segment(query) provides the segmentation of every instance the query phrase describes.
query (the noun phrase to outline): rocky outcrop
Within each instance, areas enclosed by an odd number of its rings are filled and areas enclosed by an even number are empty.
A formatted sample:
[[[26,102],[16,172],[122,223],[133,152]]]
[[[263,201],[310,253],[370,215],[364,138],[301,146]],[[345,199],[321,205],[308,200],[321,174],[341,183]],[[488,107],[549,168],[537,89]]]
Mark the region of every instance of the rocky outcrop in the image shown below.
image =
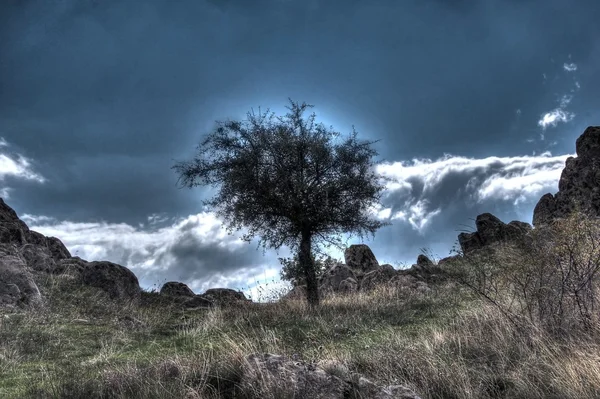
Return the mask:
[[[389,283],[394,276],[395,276],[397,272],[390,264],[385,264],[377,269],[367,273],[362,277],[360,284],[359,290],[364,291],[369,291],[374,289],[378,286]]]
[[[208,289],[205,293],[200,295],[203,298],[209,301],[218,306],[224,306],[234,304],[250,302],[250,300],[245,297],[244,293],[240,291],[236,291],[232,289],[224,288],[211,288],[213,289]]]
[[[105,261],[97,261],[93,262],[88,262],[83,269],[81,273],[82,282],[87,285],[101,289],[109,294],[110,298],[125,301],[132,301],[136,302],[140,300],[141,291],[137,277],[127,268],[111,262]]]
[[[401,385],[379,386],[359,374],[351,373],[342,365],[331,364],[322,366],[301,361],[294,361],[283,356],[271,354],[254,354],[247,357],[244,363],[240,384],[243,390],[250,389],[254,392],[258,392],[267,397],[284,397],[324,399],[362,398],[385,399],[421,399],[416,393]],[[335,372],[326,372],[335,368]]]
[[[340,291],[340,286],[342,282],[348,279],[352,279],[357,282],[357,277],[355,273],[349,266],[342,264],[336,264],[324,272],[319,281],[319,286],[323,291],[332,292],[336,292]]]
[[[184,297],[194,297],[195,295],[193,291],[185,284],[180,282],[167,282],[161,287],[160,294],[161,295],[174,296],[179,297],[183,296]]]
[[[32,275],[27,269],[26,261],[20,253],[14,244],[1,243],[0,246],[0,307],[7,307],[9,308],[27,306],[37,306],[42,305],[42,297]]]
[[[476,232],[470,233],[460,233],[458,239],[462,252],[466,255],[476,250],[481,249],[494,243],[518,243],[526,240],[526,236],[533,229],[528,223],[517,221],[512,221],[506,224],[490,213],[484,213],[477,216],[476,221]]]
[[[360,244],[356,245],[352,245],[344,251],[345,264],[351,269],[357,273],[367,273],[376,269],[379,268],[379,264],[370,248],[364,244]]]
[[[541,197],[534,210],[533,217],[533,223],[535,227],[548,225],[554,220],[566,217],[578,206],[582,212],[593,217],[600,217],[600,126],[589,126],[576,141],[576,151],[577,157],[571,157],[567,159],[558,184],[559,191],[555,195],[548,193]]]

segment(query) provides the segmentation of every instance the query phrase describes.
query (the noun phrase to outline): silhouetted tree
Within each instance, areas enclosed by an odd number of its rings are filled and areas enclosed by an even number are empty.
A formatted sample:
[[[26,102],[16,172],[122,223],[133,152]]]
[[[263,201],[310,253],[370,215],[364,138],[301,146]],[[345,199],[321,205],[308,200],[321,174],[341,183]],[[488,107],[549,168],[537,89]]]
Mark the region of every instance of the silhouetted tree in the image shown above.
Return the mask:
[[[332,145],[331,138],[341,135],[321,124],[316,124],[314,112],[309,118],[303,118],[304,111],[313,105],[299,104],[289,100],[292,107],[285,107],[290,111],[283,117],[275,117],[274,113],[249,112],[245,121],[217,122],[217,128],[197,147],[198,153],[191,162],[177,162],[172,168],[179,172],[183,187],[221,184],[220,193],[210,201],[202,201],[204,205],[213,206],[228,225],[227,230],[230,235],[235,228],[249,227],[249,233],[243,236],[242,240],[249,242],[259,231],[264,252],[267,244],[276,249],[286,244],[294,251],[299,248],[298,257],[304,271],[307,289],[307,300],[312,307],[320,304],[315,267],[311,253],[313,238],[319,238],[342,249],[339,238],[329,239],[328,235],[357,232],[362,239],[362,231],[370,231],[373,236],[376,229],[389,224],[370,220],[367,213],[369,205],[380,199],[380,193],[385,187],[376,183],[376,179],[389,180],[374,173],[370,158],[378,153],[368,147],[375,142],[356,142],[356,130],[342,145]],[[202,156],[207,154],[213,157],[210,162]]]

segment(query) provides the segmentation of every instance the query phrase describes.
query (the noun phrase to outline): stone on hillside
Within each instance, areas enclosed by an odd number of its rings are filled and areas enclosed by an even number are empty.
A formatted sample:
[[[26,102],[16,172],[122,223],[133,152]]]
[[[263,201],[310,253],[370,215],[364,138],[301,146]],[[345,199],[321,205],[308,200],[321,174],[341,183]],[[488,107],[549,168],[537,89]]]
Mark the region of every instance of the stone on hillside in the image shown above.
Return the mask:
[[[357,280],[356,276],[352,269],[348,266],[343,264],[336,264],[324,272],[320,279],[319,284],[319,288],[325,291],[340,292],[340,285],[345,279],[351,278]]]
[[[416,263],[419,267],[426,268],[434,265],[432,261],[425,255],[424,254],[420,254],[417,258],[417,263]]]
[[[141,292],[137,277],[126,267],[107,261],[96,261],[87,263],[82,272],[82,280],[84,284],[101,289],[109,294],[112,299],[131,301],[137,302],[140,298]]]
[[[70,275],[74,277],[80,276],[83,270],[89,262],[80,258],[76,256],[66,259],[62,259],[58,261],[54,270],[52,274],[63,274]]]
[[[338,288],[339,292],[345,294],[353,293],[357,291],[358,287],[358,283],[354,278],[350,277],[341,282]]]
[[[395,285],[401,291],[413,292],[417,292],[424,293],[429,291],[430,289],[429,285],[424,281],[410,274],[408,274],[406,270],[399,270],[397,274],[390,280],[390,284]]]
[[[249,302],[250,300],[246,298],[243,292],[232,290],[234,289],[222,288],[211,288],[213,289],[208,289],[205,293],[200,295],[202,297],[210,301],[216,305],[226,305],[240,303]]]
[[[300,285],[292,288],[292,289],[280,298],[283,300],[301,300],[306,299],[306,286],[302,285]]]
[[[71,258],[71,254],[66,247],[58,238],[54,237],[46,237],[47,241],[47,245],[54,259],[58,261],[62,259],[66,259]]]
[[[357,273],[367,273],[378,268],[379,264],[370,248],[364,244],[351,245],[351,246],[345,250],[344,254],[345,260],[345,264]]]
[[[51,273],[56,269],[56,263],[49,249],[44,246],[39,246],[32,244],[25,244],[18,249],[26,261],[27,266],[33,270]]]
[[[531,226],[525,222],[513,221],[507,225],[495,216],[489,213],[484,213],[477,216],[476,221],[476,227],[477,231],[472,233],[460,233],[458,237],[459,243],[464,254],[468,254],[474,251],[485,247],[493,243],[510,243],[523,242],[526,236],[531,230]]]
[[[18,217],[15,211],[11,207],[6,204],[2,198],[0,198],[0,243],[13,243],[19,246],[27,243],[27,237],[29,230],[28,226],[22,221]]]
[[[337,367],[338,372],[334,374],[328,372],[321,366],[301,361],[295,361],[279,355],[269,354],[253,354],[248,356],[243,364],[242,374],[240,385],[243,390],[250,390],[269,397],[286,397],[320,399],[366,398],[381,399],[420,399],[418,395],[405,387],[396,385],[387,387],[378,386],[372,382],[358,374],[353,374],[347,371],[342,367]]]
[[[31,274],[27,269],[26,261],[19,253],[15,245],[11,244],[0,244],[0,307],[4,307],[37,306],[42,304],[42,298],[39,290]]]
[[[577,157],[569,157],[566,161],[558,185],[559,191],[554,195],[549,193],[542,196],[534,209],[533,218],[533,225],[537,227],[547,225],[557,219],[566,217],[573,212],[576,204],[583,213],[593,217],[600,217],[600,126],[589,126],[576,141],[576,151]]]
[[[179,298],[186,298],[182,303],[183,307],[188,309],[205,308],[210,308],[214,306],[214,302],[207,298],[201,295],[194,295],[193,297],[179,296]]]
[[[374,289],[378,286],[386,285],[390,283],[390,282],[397,272],[391,265],[386,264],[375,270],[367,273],[363,276],[361,280],[359,289],[362,291],[369,291]]]
[[[48,247],[47,241],[47,237],[37,231],[29,230],[26,241],[30,244],[43,247]]]
[[[161,287],[160,294],[162,295],[173,296],[194,297],[195,295],[193,291],[185,284],[180,282],[167,282]]]

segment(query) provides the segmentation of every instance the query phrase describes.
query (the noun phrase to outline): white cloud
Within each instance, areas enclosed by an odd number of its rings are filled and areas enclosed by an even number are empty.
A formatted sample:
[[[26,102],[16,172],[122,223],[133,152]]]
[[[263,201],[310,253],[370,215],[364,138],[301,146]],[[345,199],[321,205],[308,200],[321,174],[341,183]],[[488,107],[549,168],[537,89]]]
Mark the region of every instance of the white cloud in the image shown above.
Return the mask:
[[[465,186],[455,188],[456,192],[461,189],[471,191],[478,202],[491,199],[512,201],[516,204],[525,200],[531,200],[552,188],[555,188],[560,177],[566,158],[575,154],[556,156],[552,157],[548,151],[538,156],[494,157],[475,159],[445,154],[443,158],[437,160],[421,159],[410,162],[397,162],[380,164],[377,169],[378,173],[397,181],[385,185],[388,193],[397,192],[407,195],[414,194],[415,185],[422,185],[422,193],[417,197],[411,197],[402,209],[394,214],[390,219],[408,220],[415,230],[421,231],[433,217],[443,211],[438,207],[428,210],[428,198],[432,198],[441,185],[452,175],[464,176]]]
[[[568,72],[572,72],[577,70],[577,65],[574,63],[564,63],[563,65],[563,69]]]
[[[538,122],[538,125],[545,129],[549,126],[555,127],[559,122],[565,123],[571,121],[575,117],[575,113],[567,112],[560,108],[557,108],[547,113],[543,114]]]
[[[32,170],[30,160],[19,154],[14,155],[3,153],[0,156],[0,181],[4,181],[6,177],[11,177],[28,180],[32,180],[42,184],[47,180],[42,176]],[[12,189],[9,187],[0,187],[0,193],[4,199],[9,198],[9,194]],[[5,139],[0,137],[0,148],[9,146]]]

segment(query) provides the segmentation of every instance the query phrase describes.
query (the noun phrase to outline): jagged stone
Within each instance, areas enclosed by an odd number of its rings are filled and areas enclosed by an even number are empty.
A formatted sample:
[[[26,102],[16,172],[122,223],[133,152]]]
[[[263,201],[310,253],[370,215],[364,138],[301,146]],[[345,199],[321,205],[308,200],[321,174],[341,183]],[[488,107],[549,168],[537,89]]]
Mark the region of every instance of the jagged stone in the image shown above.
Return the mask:
[[[576,149],[577,157],[568,157],[559,181],[559,191],[554,195],[548,193],[541,197],[534,209],[533,218],[534,227],[549,225],[554,220],[566,217],[574,211],[575,207],[579,207],[580,211],[592,217],[600,217],[600,126],[589,126],[576,141]]]
[[[524,222],[514,221],[506,224],[490,213],[484,213],[477,216],[476,221],[476,227],[477,231],[472,233],[459,233],[458,240],[462,250],[465,255],[494,243],[501,242],[512,243],[524,241],[526,236],[532,229],[530,225]]]
[[[378,268],[379,264],[370,248],[364,244],[351,245],[351,246],[345,250],[344,254],[345,260],[345,264],[357,273],[367,273]]]

